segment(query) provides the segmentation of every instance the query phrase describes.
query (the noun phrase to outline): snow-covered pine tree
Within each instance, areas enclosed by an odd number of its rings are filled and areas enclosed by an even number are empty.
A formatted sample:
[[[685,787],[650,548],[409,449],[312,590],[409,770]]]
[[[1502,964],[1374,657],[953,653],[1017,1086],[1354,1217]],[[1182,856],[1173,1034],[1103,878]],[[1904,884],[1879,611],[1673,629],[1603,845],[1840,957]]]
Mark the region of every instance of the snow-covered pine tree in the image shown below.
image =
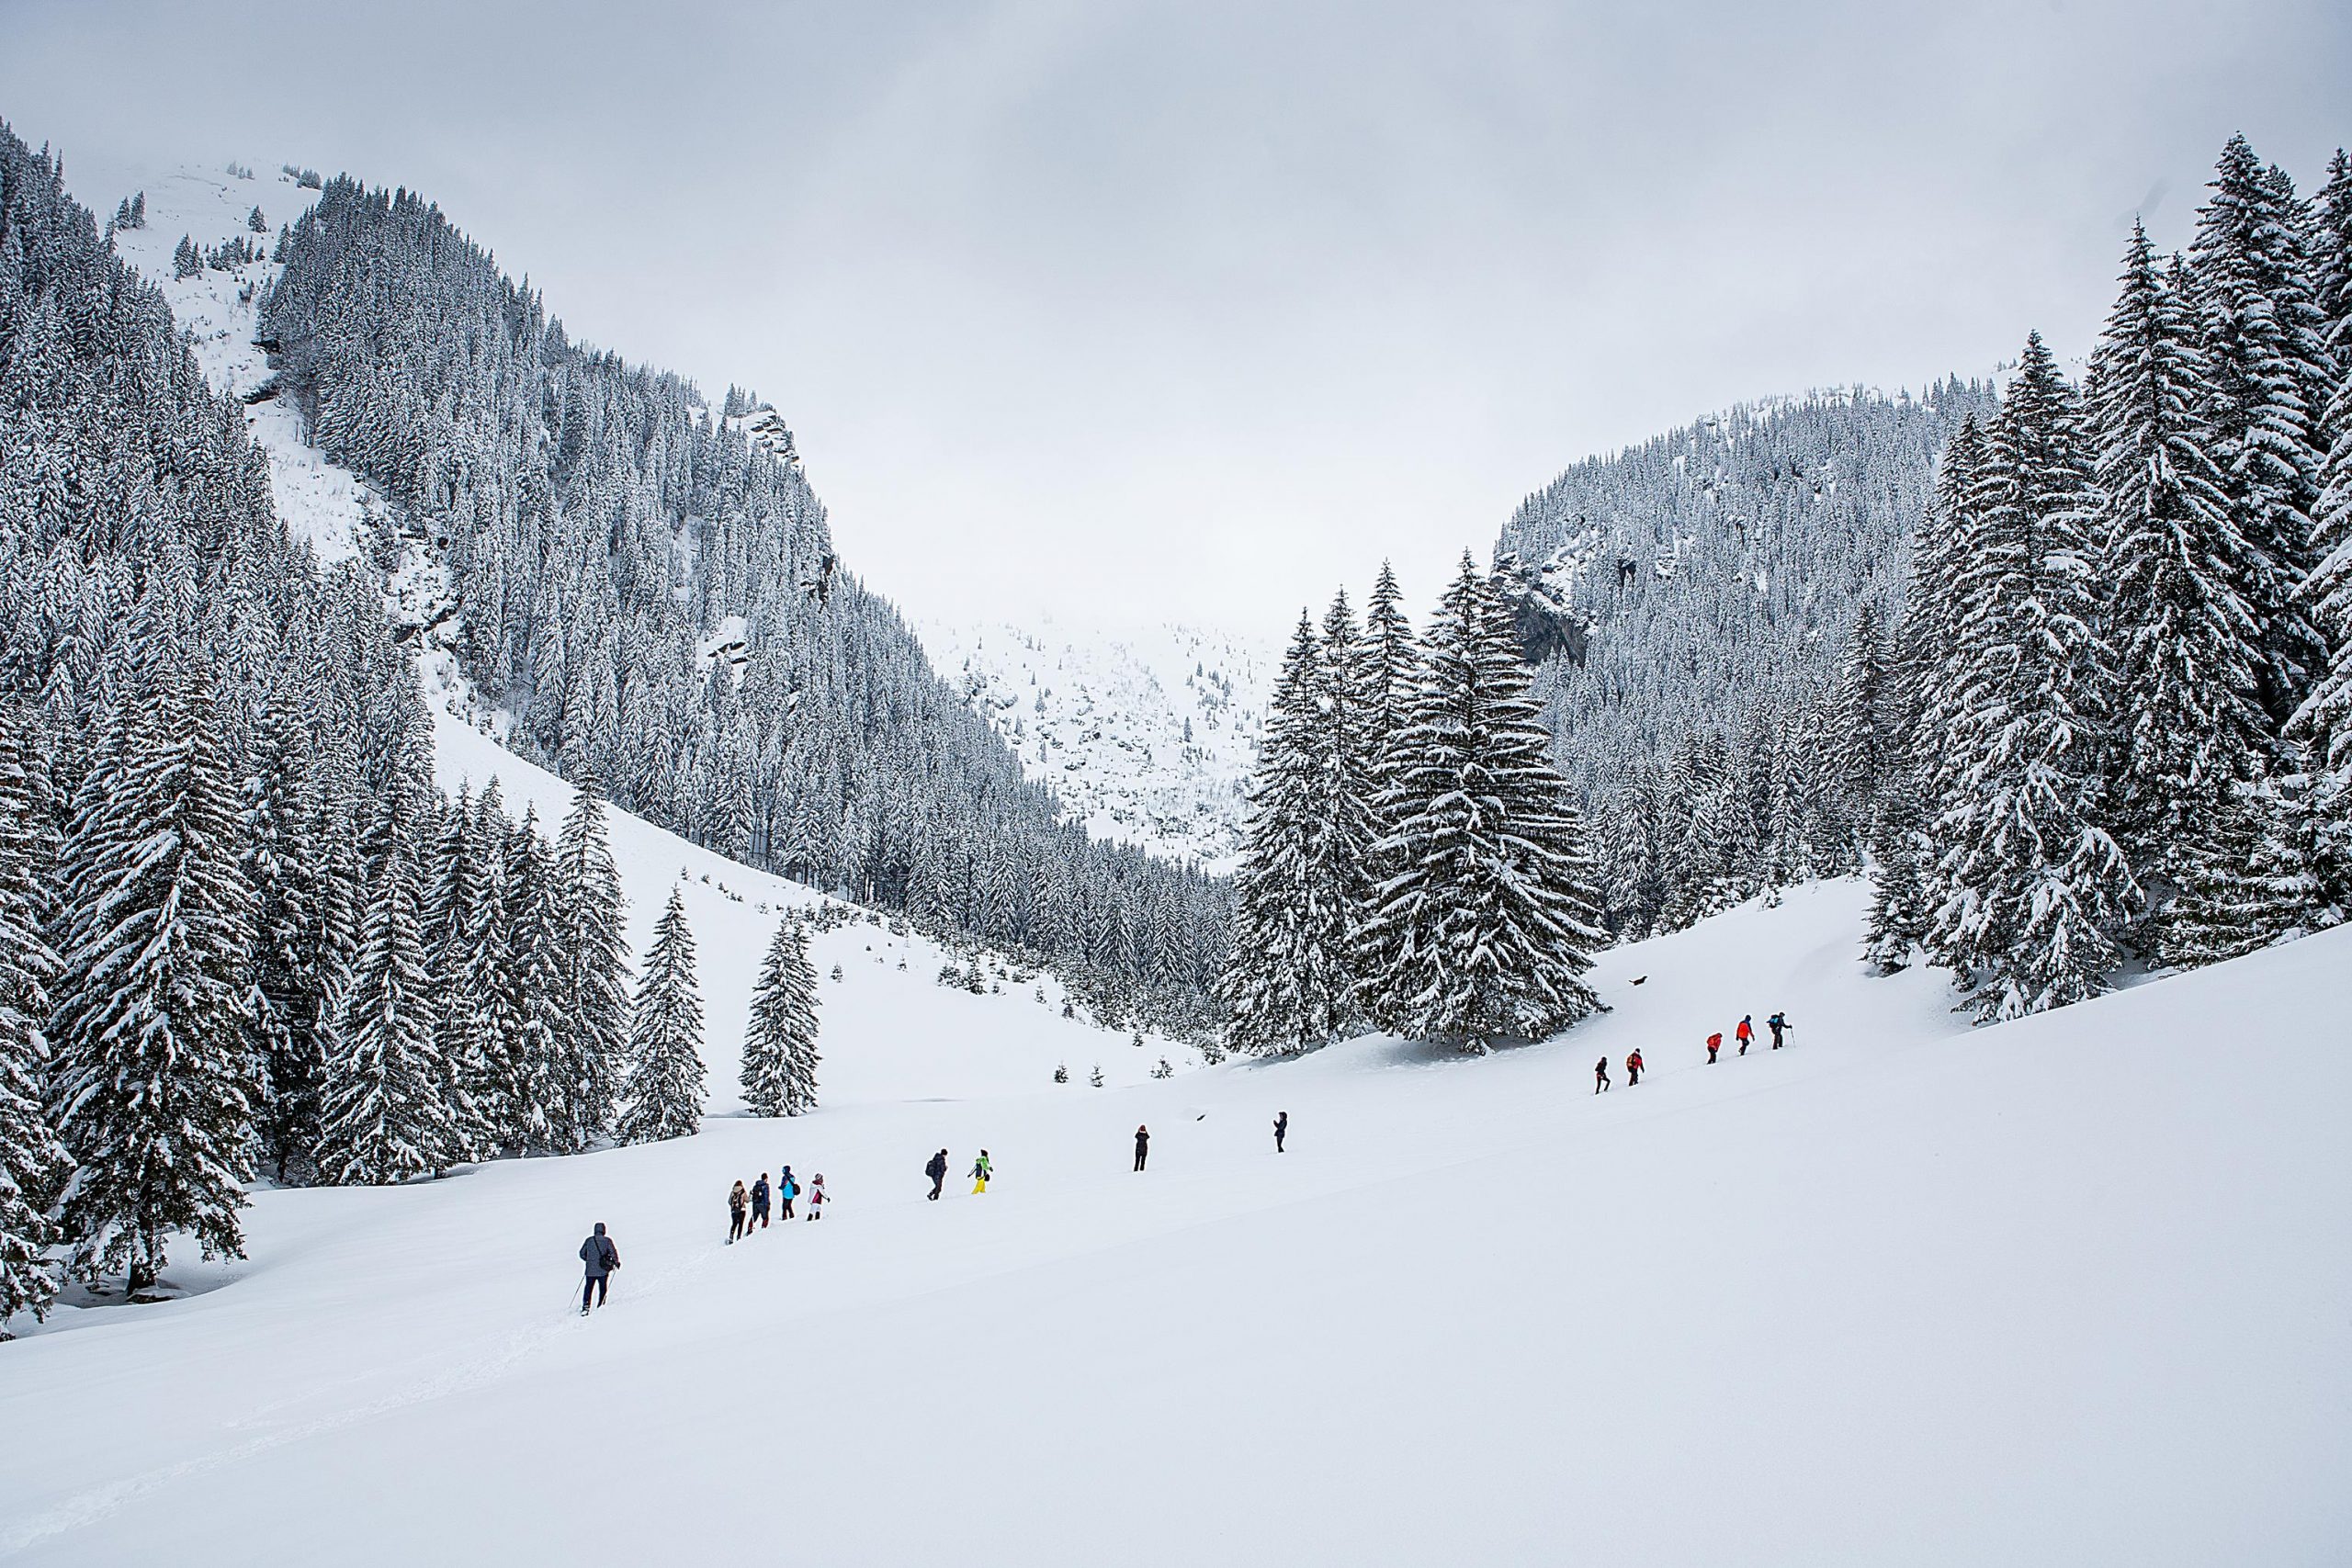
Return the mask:
[[[1835,819],[1843,852],[1871,839],[1880,795],[1894,764],[1891,728],[1894,723],[1885,640],[1881,610],[1875,600],[1863,599],[1857,607],[1835,696],[1834,749]]]
[[[1350,961],[1344,982],[1351,998],[1359,977],[1353,966],[1362,922],[1369,916],[1376,887],[1372,879],[1373,847],[1383,835],[1376,811],[1378,761],[1385,748],[1386,734],[1374,727],[1384,716],[1374,702],[1374,689],[1385,681],[1372,664],[1343,590],[1336,595],[1324,618],[1315,678],[1315,702],[1320,716],[1316,740],[1316,773],[1322,826],[1313,849],[1320,868],[1316,878],[1346,909],[1347,926],[1342,951]],[[1156,910],[1163,925],[1172,925],[1173,909]]]
[[[261,717],[261,744],[244,791],[242,867],[251,896],[250,967],[243,1006],[248,1054],[263,1092],[254,1126],[262,1153],[281,1183],[308,1164],[317,1144],[325,1059],[318,1023],[332,1001],[322,968],[322,853],[310,833],[301,798],[305,763],[300,723],[286,704],[274,704]]]
[[[2100,993],[2122,956],[2116,941],[2139,891],[2102,818],[2099,704],[2108,689],[2107,653],[2096,636],[2088,463],[2073,394],[2038,333],[2031,334],[1984,446],[1977,506],[1960,542],[1959,600],[1972,614],[1944,688],[1959,695],[1938,741],[1950,761],[1951,784],[1938,802],[1939,881],[1945,891],[1928,934],[1930,954],[1953,969],[1980,1020],[2012,1019]]]
[[[2300,207],[2281,172],[2264,168],[2243,135],[2233,137],[2219,160],[2189,251],[2188,275],[2199,321],[2208,397],[2203,411],[2234,531],[2247,547],[2245,574],[2235,582],[2261,630],[2258,675],[2265,711],[2274,728],[2289,720],[2324,665],[2324,649],[2294,591],[2311,568],[2311,529],[2324,451],[2318,423],[2335,378],[2312,286]]]
[[[48,1066],[46,1030],[51,1010],[50,985],[60,967],[44,929],[44,908],[56,859],[45,770],[31,714],[22,703],[0,696],[0,1321],[25,1310],[41,1316],[57,1288],[56,1271],[46,1256],[57,1235],[49,1211],[72,1166],[53,1132],[40,1091]]]
[[[74,874],[66,893],[51,1089],[54,1127],[77,1166],[62,1196],[62,1215],[74,1273],[85,1279],[121,1270],[133,1292],[155,1281],[171,1233],[187,1232],[208,1257],[243,1255],[240,1224],[256,1091],[244,1054],[240,982],[250,928],[248,896],[237,862],[237,791],[221,751],[211,687],[203,670],[168,655],[134,704],[125,699],[100,763],[85,781],[63,859]],[[130,636],[142,649],[161,647],[170,611],[153,604],[162,581],[152,588]]]
[[[1366,1021],[1381,1029],[1394,1026],[1378,987],[1365,983],[1386,969],[1391,958],[1367,932],[1376,890],[1396,868],[1380,849],[1398,826],[1385,815],[1396,781],[1399,739],[1409,726],[1412,705],[1420,677],[1419,656],[1391,563],[1384,561],[1368,602],[1365,626],[1359,646],[1360,676],[1357,683],[1366,715],[1362,728],[1370,760],[1367,777],[1373,833],[1367,853],[1363,908],[1359,910],[1352,962],[1357,988],[1354,1005]]]
[[[2211,400],[2189,303],[2161,273],[2143,229],[2136,224],[2125,255],[2120,294],[2092,361],[2087,412],[2100,496],[2102,637],[2116,657],[2110,809],[2116,835],[2145,888],[2179,882],[2179,857],[2191,852],[2234,782],[2251,777],[2268,742],[2256,677],[2261,629],[2234,585],[2258,577],[2258,566],[2233,524],[2202,411]]]
[[[487,1082],[489,1043],[483,1010],[472,1002],[480,993],[459,988],[479,977],[474,947],[481,938],[484,911],[493,894],[485,883],[485,853],[477,833],[478,814],[469,793],[462,788],[455,800],[441,810],[425,862],[425,892],[420,917],[420,932],[430,991],[435,1000],[435,1053],[441,1065],[455,1147],[462,1158],[484,1157],[497,1146],[490,1110],[473,1104],[473,1092]]]
[[[535,806],[526,806],[523,819],[512,829],[506,842],[502,905],[510,962],[497,973],[489,1010],[492,1061],[501,1082],[497,1100],[501,1121],[500,1146],[514,1153],[560,1149],[555,1116],[563,1097],[568,1055],[560,1040],[567,1024],[561,996],[563,963],[552,855],[539,830]]]
[[[628,1106],[619,1118],[616,1134],[621,1143],[644,1143],[692,1135],[700,1130],[706,1075],[701,1056],[703,1021],[696,975],[695,945],[685,919],[681,890],[674,885],[647,954],[632,1014],[629,1046],[634,1064],[628,1088]]]
[[[374,868],[362,915],[360,947],[344,998],[334,1056],[329,1061],[318,1160],[321,1179],[340,1184],[388,1184],[438,1172],[462,1157],[459,1128],[448,1104],[449,1072],[434,1045],[437,1016],[423,928],[425,824],[418,820],[422,802],[411,791],[392,790],[383,796],[362,846],[361,859]]]
[[[1388,842],[1401,869],[1385,886],[1368,934],[1391,966],[1371,981],[1408,1034],[1479,1053],[1501,1038],[1544,1038],[1600,1008],[1581,976],[1600,944],[1598,883],[1569,785],[1553,764],[1510,611],[1465,551],[1458,577],[1443,598],[1427,634],[1410,726],[1399,740],[1404,759],[1386,808],[1399,826]]]
[[[622,931],[621,891],[606,830],[603,790],[593,774],[583,773],[558,839],[555,860],[557,944],[563,967],[559,992],[562,1009],[559,1044],[563,1059],[557,1102],[548,1108],[559,1149],[583,1150],[606,1134],[612,1124],[627,1060],[627,949]]]
[[[1327,759],[1327,732],[1321,707],[1323,650],[1313,621],[1303,610],[1265,720],[1244,854],[1237,871],[1233,944],[1218,989],[1227,1012],[1226,1039],[1233,1049],[1263,1054],[1298,1054],[1340,1037],[1354,1013],[1355,933],[1358,912],[1348,901],[1349,884],[1330,881],[1337,868],[1324,856],[1326,787],[1318,770]]]
[[[807,934],[797,921],[780,922],[767,953],[753,993],[742,1054],[741,1078],[745,1102],[761,1116],[798,1115],[815,1108],[819,995],[816,973],[808,958]]]
[[[2326,408],[2321,427],[2329,443],[2320,473],[2312,532],[2312,568],[2298,592],[2326,649],[2324,666],[2288,728],[2290,738],[2308,750],[2315,851],[2312,865],[2330,919],[2352,913],[2352,164],[2340,150],[2335,156],[2317,205],[2319,301],[2330,323],[2330,345],[2344,373]]]

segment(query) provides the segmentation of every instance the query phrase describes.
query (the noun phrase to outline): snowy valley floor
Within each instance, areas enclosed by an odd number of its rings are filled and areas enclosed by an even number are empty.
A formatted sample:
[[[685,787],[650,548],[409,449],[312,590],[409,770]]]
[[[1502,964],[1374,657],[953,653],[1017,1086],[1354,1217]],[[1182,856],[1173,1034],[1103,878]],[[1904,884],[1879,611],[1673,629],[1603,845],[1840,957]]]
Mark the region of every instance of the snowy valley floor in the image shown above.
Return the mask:
[[[1125,1087],[931,1087],[922,1042],[870,1042],[910,1063],[893,1098],[876,1067],[853,1102],[790,1124],[718,1117],[694,1140],[568,1159],[507,1163],[405,1190],[264,1192],[249,1215],[253,1258],[222,1288],[159,1307],[95,1309],[0,1351],[0,1559],[29,1562],[1357,1563],[2324,1563],[2352,1555],[2352,1055],[2338,1038],[2352,930],[2018,1025],[1962,1032],[1929,978],[1865,979],[1851,957],[1863,893],[1847,883],[1609,955],[1598,978],[1617,1010],[1546,1046],[1470,1062],[1367,1040],[1290,1065],[1238,1064]],[[786,1161],[839,1194],[833,1213],[724,1247],[726,1185]],[[1706,1031],[1785,1006],[1797,1024],[1792,1049],[1703,1066]],[[609,1309],[581,1322],[573,1248],[601,1218],[625,1256]],[[985,1144],[1000,1180],[926,1203],[923,1159],[945,1144],[960,1174]],[[1154,1130],[1150,1171],[1128,1170],[1136,1123]],[[1638,1043],[1653,1076],[1633,1089],[1615,1063]],[[1605,1050],[1619,1087],[1596,1099],[1589,1068]],[[1267,1124],[1286,1108],[1293,1147],[1278,1157]]]

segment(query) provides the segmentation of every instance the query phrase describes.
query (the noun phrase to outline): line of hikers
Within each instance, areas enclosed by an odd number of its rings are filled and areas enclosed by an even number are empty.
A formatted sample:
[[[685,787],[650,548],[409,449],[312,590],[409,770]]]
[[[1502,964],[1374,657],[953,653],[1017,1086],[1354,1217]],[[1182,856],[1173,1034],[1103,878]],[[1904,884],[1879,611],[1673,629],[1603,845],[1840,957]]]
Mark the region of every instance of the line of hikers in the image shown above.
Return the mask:
[[[1783,1047],[1785,1034],[1791,1027],[1782,1012],[1775,1011],[1765,1022],[1771,1034],[1771,1049],[1778,1050]],[[1754,1039],[1752,1015],[1744,1015],[1734,1031],[1738,1055],[1744,1056]],[[1626,1056],[1624,1064],[1629,1087],[1638,1084],[1645,1065],[1641,1051],[1637,1048]],[[1605,1092],[1611,1088],[1609,1059],[1603,1055],[1595,1065],[1595,1094]],[[1705,1042],[1706,1060],[1709,1065],[1716,1064],[1724,1037],[1719,1031],[1709,1035]]]
[[[729,1193],[729,1229],[728,1246],[749,1235],[755,1229],[767,1228],[777,1209],[783,1221],[793,1220],[795,1201],[806,1198],[808,1221],[820,1220],[829,1198],[821,1173],[811,1177],[805,1193],[788,1164],[773,1186],[765,1171],[748,1188],[739,1178]],[[581,1313],[584,1315],[605,1301],[609,1274],[619,1268],[618,1251],[600,1221],[579,1250],[585,1270]],[[939,1200],[949,1168],[949,1151],[942,1147],[922,1168],[931,1183],[927,1200]],[[990,1155],[986,1148],[980,1150],[969,1173],[975,1194],[984,1194],[994,1171]],[[1150,1136],[1148,1125],[1139,1124],[1135,1134],[1135,1172],[1146,1170]],[[1275,1116],[1272,1128],[1277,1154],[1285,1152],[1290,1118],[1285,1110]]]
[[[773,1189],[764,1171],[748,1190],[740,1179],[735,1181],[727,1200],[730,1216],[729,1245],[749,1235],[752,1230],[769,1227],[774,1210],[780,1207],[781,1218],[788,1223],[795,1218],[794,1202],[805,1195],[789,1165],[785,1165]],[[805,1193],[808,1204],[807,1221],[820,1220],[830,1196],[824,1190],[824,1178],[820,1173],[813,1176]]]

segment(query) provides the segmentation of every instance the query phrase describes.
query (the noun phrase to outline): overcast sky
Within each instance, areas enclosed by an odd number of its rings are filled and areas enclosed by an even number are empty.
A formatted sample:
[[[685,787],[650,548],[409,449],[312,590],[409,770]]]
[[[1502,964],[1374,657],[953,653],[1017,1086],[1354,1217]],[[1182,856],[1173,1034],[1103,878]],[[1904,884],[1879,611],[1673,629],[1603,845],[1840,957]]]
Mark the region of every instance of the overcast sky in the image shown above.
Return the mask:
[[[103,174],[183,162],[300,163],[420,189],[543,292],[574,334],[693,376],[713,395],[738,380],[775,401],[793,425],[849,565],[920,616],[1201,621],[1279,637],[1298,606],[1395,558],[1419,608],[1462,547],[1485,555],[1514,503],[1568,463],[1740,400],[1853,381],[1905,387],[2013,357],[2029,325],[2078,355],[2104,311],[2131,215],[2144,210],[2161,244],[2179,244],[2222,141],[2240,128],[2309,188],[2352,127],[2352,6],[2336,0],[2080,4],[1302,4],[1244,0],[1089,0],[920,5],[895,0],[781,0],[775,4],[134,5],[0,0],[0,112],[27,141],[57,143],[85,199]]]

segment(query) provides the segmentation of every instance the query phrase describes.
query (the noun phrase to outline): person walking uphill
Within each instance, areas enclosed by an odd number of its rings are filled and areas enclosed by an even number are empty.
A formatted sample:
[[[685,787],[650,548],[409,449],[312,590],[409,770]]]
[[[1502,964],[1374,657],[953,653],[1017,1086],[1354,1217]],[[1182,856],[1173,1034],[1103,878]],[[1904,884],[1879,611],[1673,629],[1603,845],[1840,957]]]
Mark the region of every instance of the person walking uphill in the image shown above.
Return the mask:
[[[784,1165],[778,1179],[777,1195],[780,1205],[780,1218],[788,1223],[795,1218],[793,1203],[801,1191],[789,1165]]]
[[[1783,1043],[1783,1034],[1788,1026],[1784,1013],[1776,1012],[1767,1020],[1772,1037],[1772,1049],[1776,1050],[1781,1049]]]
[[[1626,1057],[1625,1066],[1628,1073],[1629,1087],[1637,1086],[1644,1067],[1644,1060],[1640,1051],[1636,1049]]]
[[[1284,1144],[1289,1120],[1287,1111],[1279,1111],[1273,1124],[1274,1139],[1278,1154],[1284,1152]]]
[[[751,1228],[765,1228],[770,1223],[772,1191],[767,1174],[763,1172],[754,1184],[751,1191],[751,1220],[746,1232]]]
[[[1721,1032],[1715,1032],[1709,1035],[1705,1043],[1708,1064],[1713,1065],[1716,1063],[1723,1038]]]
[[[606,1297],[609,1275],[621,1266],[616,1247],[606,1233],[605,1224],[599,1222],[594,1224],[593,1233],[582,1245],[579,1254],[585,1267],[581,1314],[587,1316],[593,1305],[603,1305]]]
[[[822,1206],[829,1199],[824,1188],[824,1179],[820,1173],[814,1176],[808,1192],[808,1209],[807,1220],[815,1221],[821,1217]]]
[[[1753,1039],[1753,1032],[1751,1016],[1743,1016],[1735,1032],[1738,1045],[1738,1055],[1743,1056]]]
[[[746,1235],[746,1214],[748,1201],[745,1186],[739,1179],[734,1184],[729,1197],[729,1205],[730,1215],[730,1229],[728,1240],[729,1245]]]
[[[984,1194],[992,1172],[992,1168],[988,1151],[983,1148],[979,1153],[970,1174],[975,1180],[974,1194]]]
[[[1595,1069],[1596,1082],[1595,1094],[1609,1090],[1611,1087],[1608,1073],[1608,1063],[1605,1055],[1597,1062]]]
[[[943,1148],[934,1155],[923,1168],[933,1183],[927,1197],[931,1201],[940,1198],[948,1168],[948,1151]]]
[[[1139,1125],[1135,1135],[1135,1172],[1145,1171],[1150,1135],[1146,1125]]]

